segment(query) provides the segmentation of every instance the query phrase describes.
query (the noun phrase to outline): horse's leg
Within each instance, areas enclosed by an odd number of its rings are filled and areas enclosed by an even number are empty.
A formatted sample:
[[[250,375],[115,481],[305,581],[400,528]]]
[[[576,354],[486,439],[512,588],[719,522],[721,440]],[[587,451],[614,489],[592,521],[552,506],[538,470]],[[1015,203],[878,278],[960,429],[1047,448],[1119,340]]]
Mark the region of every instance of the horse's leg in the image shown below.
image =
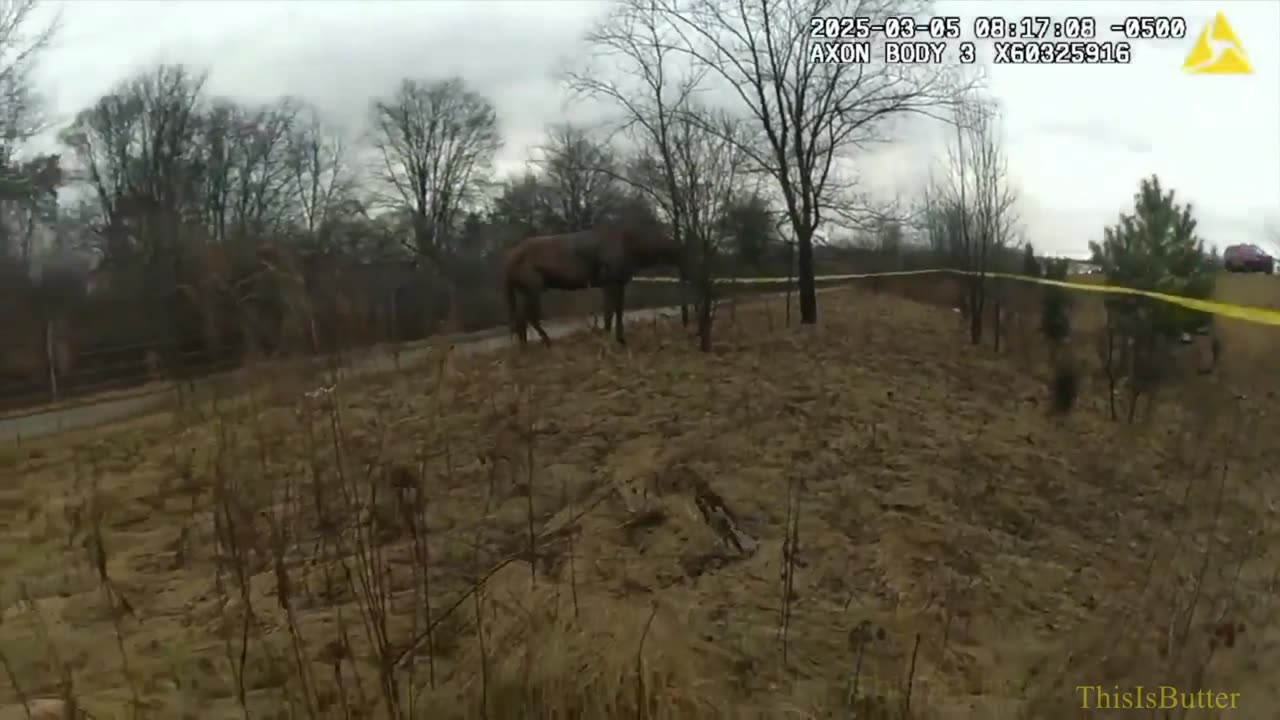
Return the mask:
[[[516,332],[517,338],[520,345],[523,346],[527,345],[528,335],[528,327],[527,320],[523,312],[515,319]]]
[[[606,334],[612,330],[613,322],[613,294],[612,287],[605,285],[602,289],[604,324],[604,330]]]
[[[616,338],[618,343],[624,345],[626,344],[624,336],[623,325],[624,298],[625,296],[625,283],[620,283],[614,286],[612,293],[613,297],[612,307],[610,309],[610,314],[616,314]]]
[[[526,314],[528,321],[539,335],[546,346],[550,347],[551,343],[550,339],[541,324],[540,319],[540,294],[534,293],[527,296],[527,301],[526,306],[527,310]]]
[[[529,297],[533,294],[528,291],[520,291],[521,298],[513,299],[511,306],[513,323],[515,327],[515,331],[519,342],[522,347],[527,345],[528,327],[528,319],[527,315],[530,304]],[[517,302],[517,300],[522,300],[522,302]]]

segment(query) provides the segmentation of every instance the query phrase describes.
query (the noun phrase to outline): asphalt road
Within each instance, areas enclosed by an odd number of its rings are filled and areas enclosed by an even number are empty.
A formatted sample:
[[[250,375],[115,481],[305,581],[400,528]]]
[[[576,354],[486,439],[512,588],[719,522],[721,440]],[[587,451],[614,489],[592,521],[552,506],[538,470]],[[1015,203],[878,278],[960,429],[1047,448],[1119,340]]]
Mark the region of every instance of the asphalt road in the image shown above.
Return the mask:
[[[52,435],[68,431],[89,428],[156,411],[173,403],[176,388],[171,386],[145,395],[131,396],[54,409],[27,415],[0,418],[0,443],[9,443]],[[438,337],[406,348],[399,353],[398,366],[401,370],[419,365],[429,357],[431,346],[446,343],[453,344],[458,351],[470,353],[486,353],[510,346],[514,340],[505,327],[469,333]],[[371,353],[356,359],[342,371],[346,375],[365,375],[391,371],[397,369],[397,360],[387,353]],[[551,338],[560,338],[590,328],[589,318],[545,322],[544,326]],[[678,307],[666,307],[625,312],[627,322],[639,320],[678,316]],[[234,375],[223,374],[194,381],[195,394],[234,382]],[[531,331],[531,345],[535,343],[536,334]]]

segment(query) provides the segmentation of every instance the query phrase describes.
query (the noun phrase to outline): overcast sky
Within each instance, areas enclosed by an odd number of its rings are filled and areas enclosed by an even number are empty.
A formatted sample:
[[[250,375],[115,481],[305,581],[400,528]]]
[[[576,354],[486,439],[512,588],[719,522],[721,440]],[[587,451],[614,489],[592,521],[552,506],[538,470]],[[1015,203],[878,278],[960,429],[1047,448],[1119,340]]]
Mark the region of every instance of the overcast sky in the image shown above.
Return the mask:
[[[988,74],[989,89],[1003,106],[1010,166],[1022,194],[1021,208],[1028,236],[1043,253],[1082,253],[1118,213],[1130,207],[1140,178],[1153,173],[1196,205],[1202,238],[1215,245],[1263,241],[1265,221],[1280,222],[1280,3],[1269,0],[1221,0],[1217,2],[1142,2],[1065,0],[1032,2],[940,0],[937,13],[961,16],[967,29],[976,15],[1092,16],[1098,19],[1101,40],[1112,38],[1105,26],[1128,15],[1178,13],[1188,20],[1186,40],[1134,41],[1132,64],[1125,66],[997,67]],[[63,0],[63,29],[38,74],[56,115],[66,120],[119,80],[160,60],[208,67],[212,93],[260,101],[287,93],[309,100],[351,128],[362,122],[370,98],[388,91],[403,76],[430,78],[458,74],[495,102],[507,143],[499,162],[504,171],[519,168],[548,123],[565,119],[567,106],[555,72],[580,51],[579,37],[608,5],[590,0],[505,2],[422,0],[344,2],[340,0],[135,2]],[[915,132],[911,138],[861,162],[863,180],[882,194],[911,194],[940,154],[940,132]],[[1221,9],[1248,53],[1252,76],[1187,76],[1180,66],[1200,30]],[[992,58],[991,46],[979,43],[979,57]]]

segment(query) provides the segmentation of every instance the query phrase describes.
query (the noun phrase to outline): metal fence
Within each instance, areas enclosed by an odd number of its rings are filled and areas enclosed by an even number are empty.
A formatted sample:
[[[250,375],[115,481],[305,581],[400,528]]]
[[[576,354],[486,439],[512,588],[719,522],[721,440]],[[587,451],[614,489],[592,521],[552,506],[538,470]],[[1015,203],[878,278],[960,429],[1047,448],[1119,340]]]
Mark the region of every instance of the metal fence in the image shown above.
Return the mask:
[[[76,352],[69,362],[60,361],[54,350],[55,343],[51,338],[46,344],[46,356],[42,373],[23,379],[0,380],[0,413],[10,416],[44,411],[64,404],[106,399],[138,392],[155,391],[156,385],[171,386],[179,371],[183,377],[199,377],[232,369],[240,363],[235,357],[209,357],[206,351],[179,351],[172,342],[158,341],[94,347]]]
[[[169,391],[178,383],[190,382],[240,368],[246,360],[243,352],[227,351],[215,356],[206,349],[182,349],[174,339],[162,338],[120,343],[99,340],[88,346],[55,336],[58,328],[50,322],[45,329],[43,358],[27,358],[20,371],[10,369],[6,377],[0,367],[0,418],[46,413],[56,409]],[[543,306],[550,318],[584,317],[596,310],[600,299],[593,293],[565,293]],[[380,335],[334,352],[343,357],[393,348],[410,348],[435,338],[469,335],[474,333],[428,334],[415,339],[393,340]],[[629,296],[629,309],[664,307],[680,300],[676,288],[637,279],[645,290]],[[325,362],[334,358],[332,354],[298,353],[274,357],[267,362]],[[505,330],[501,313],[492,317],[485,316],[480,335]],[[60,357],[66,347],[77,347],[68,357]]]
[[[60,358],[53,324],[46,328],[44,368],[30,369],[22,379],[0,379],[0,441],[43,435],[109,422],[129,414],[159,408],[167,400],[182,400],[184,390],[244,367],[245,359],[242,353],[228,353],[212,358],[207,350],[182,350],[174,340],[159,338],[148,341],[113,344],[102,343],[79,349],[71,358]],[[414,341],[374,343],[345,349],[334,355],[290,355],[258,363],[272,366],[299,364],[330,366],[340,358],[340,365],[359,365],[359,374],[397,367],[402,359],[411,365],[417,347],[433,341],[472,342],[507,333],[505,326],[467,333],[431,336]],[[666,309],[679,302],[680,294],[669,278],[635,278],[646,291],[631,296],[629,306],[637,311]],[[785,287],[790,278],[757,279],[754,283],[745,279],[724,281],[736,287],[725,290],[727,296],[773,294]],[[576,294],[573,303],[565,303],[551,316],[588,318],[593,299]],[[844,276],[818,276],[825,285],[843,284]],[[111,404],[111,412],[86,412],[84,407]]]

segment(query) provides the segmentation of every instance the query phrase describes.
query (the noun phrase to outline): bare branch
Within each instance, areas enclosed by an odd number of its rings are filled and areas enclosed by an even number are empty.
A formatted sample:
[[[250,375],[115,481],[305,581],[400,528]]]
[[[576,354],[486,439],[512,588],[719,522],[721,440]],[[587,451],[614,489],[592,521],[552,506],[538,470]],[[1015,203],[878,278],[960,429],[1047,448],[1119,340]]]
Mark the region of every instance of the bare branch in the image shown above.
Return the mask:
[[[849,180],[841,178],[837,162],[886,137],[886,121],[905,114],[941,115],[952,105],[957,91],[972,82],[960,68],[931,65],[843,65],[812,62],[816,42],[810,38],[808,18],[818,15],[862,16],[876,22],[892,15],[923,16],[931,4],[921,0],[626,0],[612,18],[587,38],[593,46],[629,60],[627,68],[652,88],[659,69],[684,65],[692,77],[711,78],[736,101],[728,108],[752,118],[758,132],[741,133],[732,138],[736,148],[774,181],[798,242],[803,322],[817,320],[813,282],[812,237],[828,212],[840,206],[835,197],[852,186]],[[661,135],[660,113],[641,113],[634,99],[639,95],[594,74],[574,76],[580,88],[617,101],[653,136]]]
[[[545,219],[554,231],[568,231],[579,230],[597,224],[612,214],[622,199],[617,180],[616,158],[608,147],[590,137],[584,129],[567,123],[561,123],[550,127],[548,141],[541,149],[540,166],[543,172],[540,195]]]
[[[493,157],[501,146],[495,111],[489,100],[465,87],[460,78],[426,83],[405,79],[391,98],[375,101],[372,108],[374,143],[378,158],[378,178],[385,190],[382,201],[411,215],[413,222],[412,251],[437,259],[454,251],[453,240],[460,213],[490,169]]]
[[[96,223],[102,255],[108,260],[121,260],[140,252],[147,257],[176,241],[176,227],[160,227],[157,222],[171,223],[202,214],[193,199],[202,196],[207,158],[201,156],[197,130],[202,124],[203,87],[206,75],[178,65],[163,65],[121,83],[91,107],[80,112],[71,126],[60,135],[62,142],[72,150],[81,179],[87,182],[96,198],[100,215]]]
[[[353,184],[353,177],[347,162],[347,149],[340,135],[325,125],[317,109],[305,105],[299,110],[298,117],[288,138],[288,162],[289,181],[297,204],[296,210],[298,223],[313,242],[318,241],[318,235],[332,221],[342,201],[349,199]]]
[[[40,6],[39,0],[0,0],[0,156],[0,160],[7,162],[15,144],[23,142],[47,128],[40,101],[32,85],[31,76],[39,56],[49,45],[61,22],[61,11],[44,27],[32,29],[33,14]]]

